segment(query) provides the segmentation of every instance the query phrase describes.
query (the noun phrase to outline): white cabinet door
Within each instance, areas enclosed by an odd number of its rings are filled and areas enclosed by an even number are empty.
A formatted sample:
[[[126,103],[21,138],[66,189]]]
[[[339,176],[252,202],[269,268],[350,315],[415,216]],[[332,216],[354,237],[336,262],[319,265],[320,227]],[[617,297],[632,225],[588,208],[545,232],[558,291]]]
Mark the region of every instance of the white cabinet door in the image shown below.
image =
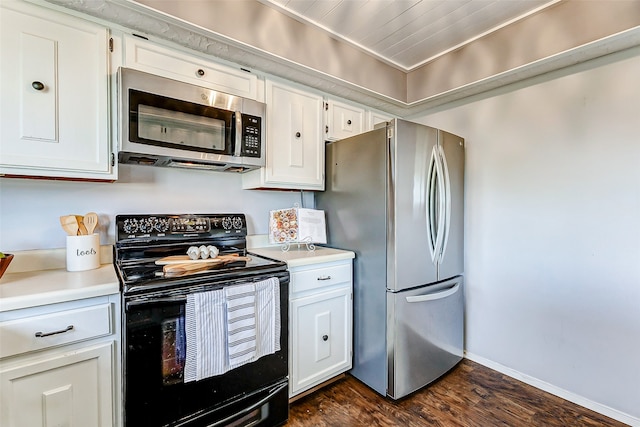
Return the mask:
[[[108,30],[98,25],[54,11],[21,2],[3,2],[0,11],[0,53],[1,57],[0,78],[2,124],[0,132],[0,174],[41,176],[114,180],[115,176],[109,130],[109,73]]]
[[[243,174],[243,188],[254,188],[294,189],[305,190],[324,190],[324,143],[322,137],[322,96],[268,80],[265,83],[266,88],[267,120],[266,167]]]
[[[256,99],[257,91],[257,78],[255,74],[204,59],[197,55],[169,48],[132,36],[124,36],[125,54],[124,65],[127,67],[200,86],[230,94],[252,99]]]
[[[362,133],[364,130],[364,109],[352,105],[329,99],[326,104],[326,113],[325,139],[330,140],[338,140]]]
[[[37,359],[31,359],[20,365],[10,368],[0,370],[0,388],[2,396],[0,410],[0,424],[4,427],[90,426],[95,427],[110,427],[114,425],[112,402],[112,383],[113,343],[106,342],[87,348],[53,354]]]
[[[386,114],[374,111],[369,110],[366,115],[367,117],[367,124],[366,131],[373,130],[376,124],[386,122],[392,120],[393,117]]]
[[[292,326],[290,330],[292,355],[291,361],[290,384],[290,395],[292,396],[321,383],[351,368],[352,362],[351,356],[352,342],[352,315],[351,292],[350,287],[344,287],[292,300],[290,306]]]

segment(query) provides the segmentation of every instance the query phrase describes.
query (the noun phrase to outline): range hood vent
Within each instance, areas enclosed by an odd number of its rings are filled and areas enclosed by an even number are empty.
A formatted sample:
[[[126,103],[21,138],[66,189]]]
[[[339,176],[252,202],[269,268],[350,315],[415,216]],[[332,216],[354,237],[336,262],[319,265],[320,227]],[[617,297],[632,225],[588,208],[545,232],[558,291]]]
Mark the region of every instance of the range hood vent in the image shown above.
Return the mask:
[[[195,161],[195,160],[144,154],[131,153],[127,152],[120,152],[118,158],[120,163],[127,164],[135,164],[145,166],[167,167],[200,170],[224,172],[242,173],[259,168],[259,166],[201,160]]]

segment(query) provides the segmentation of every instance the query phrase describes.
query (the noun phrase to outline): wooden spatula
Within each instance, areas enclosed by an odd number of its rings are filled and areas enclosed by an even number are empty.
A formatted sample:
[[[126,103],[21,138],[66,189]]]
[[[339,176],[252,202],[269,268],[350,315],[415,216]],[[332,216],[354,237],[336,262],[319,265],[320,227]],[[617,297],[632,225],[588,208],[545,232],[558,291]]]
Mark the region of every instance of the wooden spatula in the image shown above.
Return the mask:
[[[85,213],[83,220],[83,222],[86,228],[87,232],[87,234],[93,234],[94,231],[97,226],[99,221],[98,216],[95,212],[90,212],[86,214]]]
[[[60,222],[63,229],[68,235],[72,236],[76,236],[78,233],[78,225],[76,217],[77,216],[71,215],[60,216]]]

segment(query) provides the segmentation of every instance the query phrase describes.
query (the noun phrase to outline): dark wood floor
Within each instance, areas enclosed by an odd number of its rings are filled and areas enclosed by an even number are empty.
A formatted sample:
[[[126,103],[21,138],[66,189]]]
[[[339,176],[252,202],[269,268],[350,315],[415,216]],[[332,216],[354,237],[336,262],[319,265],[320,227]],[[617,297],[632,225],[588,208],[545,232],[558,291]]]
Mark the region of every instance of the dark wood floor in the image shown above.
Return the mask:
[[[359,381],[350,376],[292,403],[287,427],[295,427],[400,426],[466,426],[488,427],[501,426],[578,426],[582,427],[625,426],[621,423],[542,391],[466,359],[449,373],[429,386],[403,399],[395,401],[382,397]]]

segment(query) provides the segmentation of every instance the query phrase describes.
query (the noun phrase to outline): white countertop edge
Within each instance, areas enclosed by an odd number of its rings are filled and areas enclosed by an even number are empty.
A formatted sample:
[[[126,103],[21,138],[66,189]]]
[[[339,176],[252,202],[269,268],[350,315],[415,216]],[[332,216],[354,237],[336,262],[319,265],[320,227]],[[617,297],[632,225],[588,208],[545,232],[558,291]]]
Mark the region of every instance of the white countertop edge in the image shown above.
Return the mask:
[[[0,312],[15,310],[59,303],[89,298],[111,295],[119,293],[119,284],[106,283],[108,284],[97,285],[86,288],[81,288],[70,290],[66,289],[62,290],[4,298],[0,299]]]
[[[64,269],[56,269],[10,273],[4,275],[0,281],[0,312],[81,299],[116,294],[120,293],[120,284],[112,264],[103,264],[98,269],[76,272],[69,272]]]
[[[310,251],[303,247],[299,249],[293,247],[288,251],[282,251],[281,246],[269,246],[271,247],[255,248],[249,249],[250,253],[282,261],[287,263],[288,267],[297,267],[323,263],[347,260],[355,258],[355,254],[350,251],[321,247],[316,247],[315,251]]]

